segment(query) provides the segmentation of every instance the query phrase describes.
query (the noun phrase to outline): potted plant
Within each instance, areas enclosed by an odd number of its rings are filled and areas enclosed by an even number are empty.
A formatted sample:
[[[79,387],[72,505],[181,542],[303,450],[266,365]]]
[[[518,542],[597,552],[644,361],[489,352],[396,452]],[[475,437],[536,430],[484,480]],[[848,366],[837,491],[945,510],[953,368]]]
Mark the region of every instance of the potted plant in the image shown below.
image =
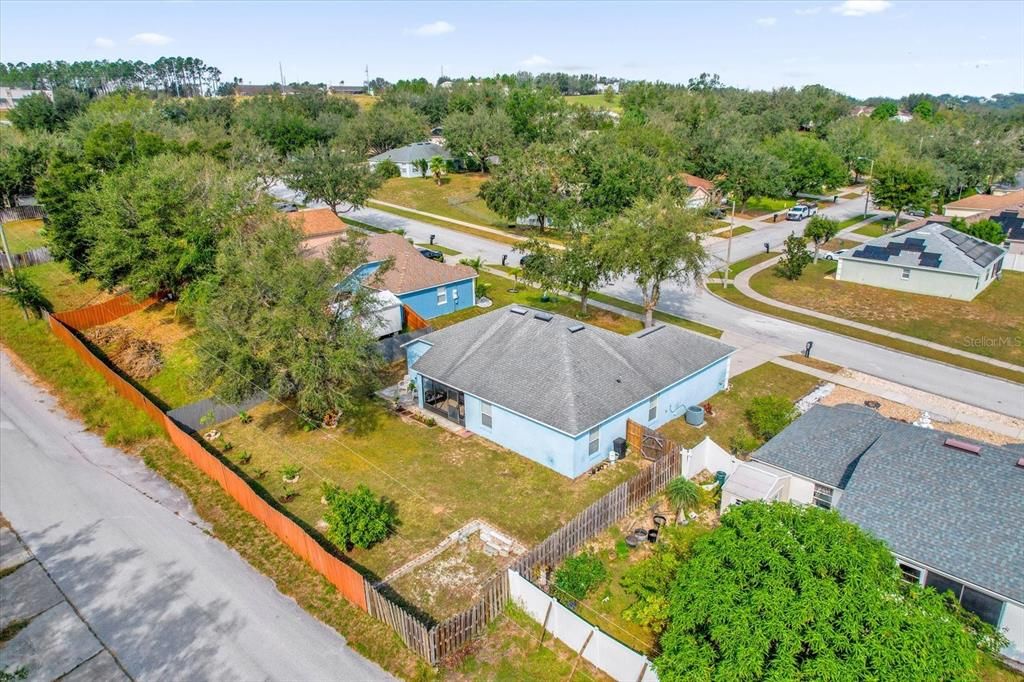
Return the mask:
[[[286,464],[281,469],[282,478],[285,483],[292,484],[296,483],[299,479],[299,475],[301,471],[302,467],[295,464]]]

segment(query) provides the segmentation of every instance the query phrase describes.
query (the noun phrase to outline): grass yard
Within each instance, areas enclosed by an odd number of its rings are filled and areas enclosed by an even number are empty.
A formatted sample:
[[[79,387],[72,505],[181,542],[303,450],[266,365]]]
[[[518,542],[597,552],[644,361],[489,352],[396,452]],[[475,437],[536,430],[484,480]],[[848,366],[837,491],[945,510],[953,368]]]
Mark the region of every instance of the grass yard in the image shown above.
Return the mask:
[[[806,357],[801,354],[793,354],[784,356],[784,359],[822,371],[832,373],[836,373],[844,369],[840,366],[814,357]]]
[[[350,489],[361,482],[396,503],[401,525],[394,536],[368,550],[353,549],[348,556],[371,574],[380,578],[439,543],[445,536],[474,518],[481,518],[529,546],[541,540],[576,513],[636,471],[639,465],[633,460],[574,481],[514,453],[474,437],[463,438],[438,427],[429,427],[411,419],[399,417],[381,406],[371,405],[357,430],[299,430],[295,414],[279,404],[268,403],[251,410],[253,422],[242,425],[236,418],[220,426],[222,450],[226,441],[234,446],[226,456],[238,462],[245,452],[252,460],[237,466],[278,501],[289,488],[297,497],[283,506],[313,529],[326,509],[321,503],[321,484],[326,480]],[[291,463],[303,467],[298,483],[284,484],[281,468]]]
[[[889,217],[854,230],[858,234],[875,238],[880,237],[893,232],[893,217]],[[901,218],[899,224],[901,227],[917,219],[909,219]]]
[[[722,331],[711,326],[677,316],[666,312],[655,310],[654,315],[655,320],[671,324],[716,338],[721,338]],[[643,307],[638,304],[599,292],[590,294],[591,299],[618,307],[639,314],[643,314]]]
[[[748,258],[732,264],[729,269],[730,275],[730,279],[735,279],[740,273],[749,268],[771,259],[780,255],[777,251],[776,252],[760,253]],[[724,275],[724,271],[718,270],[710,274],[708,278],[722,278]]]
[[[708,437],[727,450],[734,435],[741,431],[749,430],[745,413],[754,397],[769,395],[779,395],[794,402],[812,390],[820,382],[816,377],[771,363],[766,363],[730,378],[730,388],[709,399],[715,414],[706,417],[705,427],[697,428],[686,424],[683,417],[672,420],[658,430],[684,447],[691,448]]]
[[[737,237],[754,231],[754,229],[746,225],[742,225],[732,229],[732,236]],[[725,230],[714,235],[712,235],[726,240],[729,236],[729,230]]]
[[[821,250],[834,252],[859,246],[862,242],[837,237],[826,242],[821,246]]]
[[[995,281],[972,301],[962,301],[897,291],[836,280],[831,276],[837,264],[831,261],[821,261],[807,267],[801,279],[793,281],[778,277],[770,270],[759,272],[751,278],[751,286],[757,292],[777,300],[985,356],[1024,366],[1024,347],[1012,340],[1020,338],[1024,323],[1024,273],[1004,271],[1001,280]]]
[[[517,246],[525,240],[516,237],[511,234],[511,230],[504,230],[509,234],[491,232],[457,224],[445,219],[437,219],[415,213],[410,211],[388,207],[378,204],[372,204],[372,208],[403,217],[472,235],[511,246]],[[371,231],[387,232],[379,228],[375,228]]]
[[[564,97],[565,101],[570,104],[576,104],[597,110],[606,110],[621,113],[622,109],[620,101],[621,96],[616,93],[610,102],[602,92],[597,94],[579,95],[569,95]]]
[[[622,334],[629,334],[642,329],[642,323],[638,320],[593,307],[589,308],[589,315],[583,318],[579,314],[579,303],[569,297],[550,295],[547,302],[541,300],[542,292],[521,282],[516,286],[514,280],[487,272],[481,272],[478,277],[478,288],[482,286],[486,288],[486,296],[493,301],[493,306],[487,308],[471,307],[431,320],[431,324],[436,328],[442,328],[491,311],[507,305],[517,304],[544,310],[576,319]],[[519,290],[515,293],[508,291],[514,287]]]
[[[753,197],[747,201],[742,213],[747,216],[758,217],[768,214],[787,210],[795,205],[796,201],[792,199],[782,199],[767,197]]]
[[[432,177],[425,178],[394,178],[387,180],[373,198],[403,206],[489,227],[506,228],[509,222],[488,209],[484,201],[478,195],[480,187],[488,178],[487,174],[475,173],[453,173],[444,177],[442,185],[438,185]]]
[[[3,224],[7,242],[12,254],[18,254],[36,248],[45,246],[45,240],[42,233],[44,225],[43,220],[39,219],[9,221]]]

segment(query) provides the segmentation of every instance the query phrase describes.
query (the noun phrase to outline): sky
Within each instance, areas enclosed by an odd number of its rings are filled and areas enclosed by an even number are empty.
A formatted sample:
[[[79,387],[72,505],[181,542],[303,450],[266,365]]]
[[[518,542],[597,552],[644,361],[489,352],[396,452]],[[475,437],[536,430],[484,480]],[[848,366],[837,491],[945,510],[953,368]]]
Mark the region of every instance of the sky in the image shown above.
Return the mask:
[[[239,76],[247,84],[279,81],[279,63],[287,81],[362,84],[366,66],[371,78],[459,77],[521,71],[562,71],[682,83],[701,72],[718,73],[726,85],[762,89],[818,83],[859,98],[924,92],[982,96],[1024,90],[1024,0],[990,2],[853,0],[782,2],[407,2],[19,2],[0,0],[0,62],[101,59],[154,60],[161,56],[195,56],[221,69],[224,81]]]

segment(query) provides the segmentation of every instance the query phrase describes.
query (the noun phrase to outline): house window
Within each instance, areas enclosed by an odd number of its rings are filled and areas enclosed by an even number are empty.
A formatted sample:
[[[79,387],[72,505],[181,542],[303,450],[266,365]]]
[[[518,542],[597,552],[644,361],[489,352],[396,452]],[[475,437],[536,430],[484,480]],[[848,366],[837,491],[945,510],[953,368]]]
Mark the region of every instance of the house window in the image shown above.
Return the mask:
[[[903,579],[910,583],[916,584],[920,584],[921,573],[921,569],[904,563],[898,563]]]
[[[832,504],[833,488],[826,486],[815,484],[812,500],[815,505],[824,509],[832,509]]]
[[[481,425],[487,428],[492,428],[492,404],[481,400]]]
[[[933,572],[929,571],[926,577],[925,585],[933,588],[940,593],[950,592],[963,608],[975,614],[983,621],[997,627],[1004,607],[1002,601],[965,585],[960,582]]]
[[[908,280],[910,279],[911,271],[909,268],[902,268],[901,277],[902,280]]]
[[[658,408],[658,397],[654,396],[649,400],[648,411],[648,421],[653,421],[657,418]]]
[[[438,287],[437,292],[437,305],[445,305],[447,302],[447,291],[445,287]]]
[[[598,453],[600,448],[600,437],[598,428],[594,428],[589,433],[589,439],[588,454],[592,456]]]

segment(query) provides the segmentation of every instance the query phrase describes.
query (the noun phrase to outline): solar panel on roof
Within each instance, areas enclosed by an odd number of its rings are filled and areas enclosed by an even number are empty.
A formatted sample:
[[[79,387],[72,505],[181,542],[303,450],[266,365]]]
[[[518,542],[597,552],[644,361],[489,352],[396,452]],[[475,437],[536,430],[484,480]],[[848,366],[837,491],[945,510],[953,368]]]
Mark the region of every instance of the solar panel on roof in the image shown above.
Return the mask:
[[[918,238],[907,238],[904,243],[909,246],[910,245],[924,246],[925,240]]]
[[[872,260],[887,262],[889,258],[893,253],[886,248],[874,245],[868,245],[853,254],[856,257]]]
[[[941,234],[958,246],[962,244],[969,239],[968,235],[958,231],[950,229],[951,230],[946,230]]]
[[[941,261],[941,255],[939,254],[926,252],[921,254],[919,264],[924,267],[931,267],[936,268],[940,267]]]
[[[904,243],[900,245],[902,250],[913,252],[923,252],[925,248],[924,240],[916,239],[907,239]]]

